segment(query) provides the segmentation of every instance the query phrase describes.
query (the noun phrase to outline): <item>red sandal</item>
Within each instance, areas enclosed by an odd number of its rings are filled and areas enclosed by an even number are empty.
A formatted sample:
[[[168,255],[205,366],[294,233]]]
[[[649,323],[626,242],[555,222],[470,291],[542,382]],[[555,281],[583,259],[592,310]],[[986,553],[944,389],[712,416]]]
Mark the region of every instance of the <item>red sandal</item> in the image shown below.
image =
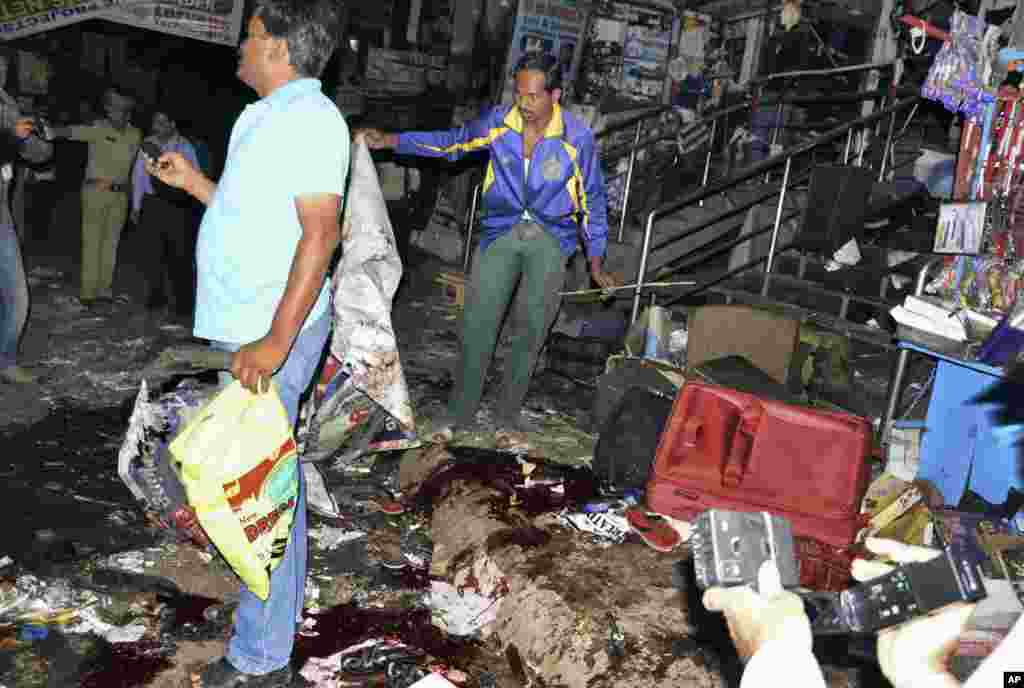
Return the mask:
[[[667,521],[657,514],[649,513],[645,510],[637,507],[630,507],[625,512],[625,516],[632,532],[636,533],[646,544],[657,551],[667,553],[673,551],[681,542],[681,536]]]

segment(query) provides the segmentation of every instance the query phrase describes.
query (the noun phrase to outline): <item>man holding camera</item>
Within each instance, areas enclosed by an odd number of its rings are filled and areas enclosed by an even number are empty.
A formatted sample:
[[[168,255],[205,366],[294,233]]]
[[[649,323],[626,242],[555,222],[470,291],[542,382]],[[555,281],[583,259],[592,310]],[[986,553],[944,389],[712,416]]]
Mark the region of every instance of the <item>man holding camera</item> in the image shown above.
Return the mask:
[[[20,244],[9,206],[9,196],[14,178],[13,163],[18,156],[33,162],[42,162],[52,155],[52,145],[35,134],[33,119],[22,118],[17,104],[2,88],[7,76],[8,59],[0,55],[0,129],[3,133],[4,150],[0,162],[0,382],[16,384],[30,384],[35,382],[35,377],[17,364],[18,349],[28,315],[29,293]]]

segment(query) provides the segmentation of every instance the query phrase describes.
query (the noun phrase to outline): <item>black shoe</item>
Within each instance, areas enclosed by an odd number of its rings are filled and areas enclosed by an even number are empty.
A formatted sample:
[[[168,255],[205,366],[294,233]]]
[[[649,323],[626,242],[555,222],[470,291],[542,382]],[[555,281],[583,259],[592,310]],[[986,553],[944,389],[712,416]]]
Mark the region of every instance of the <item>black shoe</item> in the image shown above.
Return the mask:
[[[192,674],[192,679],[199,678],[199,688],[235,688],[243,686],[247,688],[287,688],[291,685],[293,677],[291,667],[286,666],[267,674],[258,675],[246,674],[236,669],[226,658],[222,658],[205,666],[197,673]]]

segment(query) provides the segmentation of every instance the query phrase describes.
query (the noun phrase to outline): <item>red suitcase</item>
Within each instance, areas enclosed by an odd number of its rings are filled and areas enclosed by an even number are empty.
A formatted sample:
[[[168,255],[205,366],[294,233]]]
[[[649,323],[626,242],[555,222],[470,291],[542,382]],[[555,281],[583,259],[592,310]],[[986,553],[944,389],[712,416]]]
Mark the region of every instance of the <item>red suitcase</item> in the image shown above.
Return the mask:
[[[869,481],[869,458],[872,446],[872,429],[867,420],[851,415],[817,410],[764,399],[732,389],[700,383],[687,383],[679,393],[658,447],[646,495],[649,510],[685,520],[708,508],[772,512],[789,518],[796,536],[810,538],[837,548],[850,547],[864,522],[858,511]]]

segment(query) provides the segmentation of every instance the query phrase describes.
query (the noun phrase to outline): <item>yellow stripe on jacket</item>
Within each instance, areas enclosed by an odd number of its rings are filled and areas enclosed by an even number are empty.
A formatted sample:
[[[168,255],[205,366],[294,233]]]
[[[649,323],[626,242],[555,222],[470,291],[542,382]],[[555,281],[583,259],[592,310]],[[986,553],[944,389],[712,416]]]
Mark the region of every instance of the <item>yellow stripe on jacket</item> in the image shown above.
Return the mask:
[[[488,135],[476,138],[464,143],[458,143],[445,147],[440,147],[430,146],[426,144],[416,143],[419,147],[441,154],[449,154],[459,152],[467,153],[479,150],[487,147],[503,134],[509,131],[508,127],[499,127],[490,129]]]
[[[586,189],[583,179],[582,171],[578,163],[578,150],[567,142],[563,141],[563,146],[569,156],[573,166],[573,175],[567,182],[567,190],[574,205],[581,215],[580,222],[581,228],[586,234],[588,230],[589,214],[589,207]]]

